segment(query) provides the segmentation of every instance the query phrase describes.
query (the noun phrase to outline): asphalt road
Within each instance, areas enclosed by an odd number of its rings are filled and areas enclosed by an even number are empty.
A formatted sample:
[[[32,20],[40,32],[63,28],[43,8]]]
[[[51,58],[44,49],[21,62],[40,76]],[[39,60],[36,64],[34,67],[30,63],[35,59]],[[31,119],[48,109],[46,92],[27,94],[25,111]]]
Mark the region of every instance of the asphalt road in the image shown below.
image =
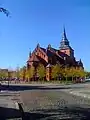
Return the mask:
[[[81,84],[67,85],[63,86],[57,85],[35,85],[27,86],[31,88],[26,91],[21,91],[20,94],[22,101],[23,108],[25,113],[28,113],[25,118],[29,120],[61,120],[59,119],[66,120],[90,120],[90,99],[89,99],[82,97],[71,94],[70,95],[70,90],[76,91],[81,90],[81,91],[88,90],[89,90],[90,86],[90,84],[84,83],[86,84]]]
[[[23,108],[25,117],[26,120],[58,120],[62,119],[69,120],[90,120],[90,99],[89,99],[82,97],[71,94],[70,93],[71,90],[75,91],[73,92],[77,91],[77,92],[81,90],[82,91],[87,90],[87,92],[90,88],[90,83],[86,83],[84,84],[65,85],[63,86],[56,84],[58,85],[49,84],[45,85],[41,84],[35,85],[36,84],[28,85],[24,85],[26,84],[21,85],[19,84],[17,85],[13,84],[8,87],[6,86],[8,85],[2,85],[2,89],[4,90],[15,91],[20,92],[20,95]]]
[[[68,93],[58,90],[37,90],[39,91],[35,90],[31,90],[33,91],[27,91],[21,92],[21,99],[22,97],[24,111],[29,113],[28,116],[28,120],[30,119],[31,120],[58,120],[62,119],[69,120],[84,120],[86,119],[90,120],[90,109],[89,111],[90,105],[90,100],[85,99],[83,98],[68,94]]]
[[[17,100],[19,103],[20,99],[19,93],[15,92],[10,92],[6,91],[8,92],[0,92],[0,120],[10,120],[8,119],[12,120],[15,119],[16,120],[20,120],[22,116],[21,117],[21,113],[17,104]]]

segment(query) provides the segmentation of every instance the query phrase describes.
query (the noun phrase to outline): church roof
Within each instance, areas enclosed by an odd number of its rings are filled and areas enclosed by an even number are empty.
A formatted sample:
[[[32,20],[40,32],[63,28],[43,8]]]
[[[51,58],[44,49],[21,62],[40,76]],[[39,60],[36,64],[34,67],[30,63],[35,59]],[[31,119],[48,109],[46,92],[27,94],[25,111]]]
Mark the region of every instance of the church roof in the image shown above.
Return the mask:
[[[41,47],[39,48],[43,50],[43,52],[45,52],[48,57],[52,57],[52,56],[56,55],[58,58],[63,59],[64,56],[66,56],[66,54],[61,52],[57,52],[60,51],[52,47],[49,48],[51,49],[46,48],[46,49]]]
[[[41,47],[39,48],[42,49],[46,54],[46,49]]]
[[[33,57],[32,57],[26,62],[39,62],[39,61],[38,57],[34,54],[33,53]]]
[[[61,48],[59,49],[63,50],[70,49],[74,51],[71,47],[71,46],[64,45],[59,47]]]
[[[78,62],[77,60],[77,64],[82,66],[83,64],[81,60],[81,58]]]

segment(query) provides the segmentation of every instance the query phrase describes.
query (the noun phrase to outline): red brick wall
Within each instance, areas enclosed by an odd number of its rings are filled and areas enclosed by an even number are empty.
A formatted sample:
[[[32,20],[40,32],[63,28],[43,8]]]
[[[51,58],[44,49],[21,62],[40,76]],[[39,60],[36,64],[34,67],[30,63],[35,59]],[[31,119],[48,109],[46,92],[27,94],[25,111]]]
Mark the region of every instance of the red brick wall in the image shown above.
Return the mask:
[[[48,62],[48,57],[42,50],[38,48],[36,51],[36,55],[38,55],[39,56],[47,62]]]

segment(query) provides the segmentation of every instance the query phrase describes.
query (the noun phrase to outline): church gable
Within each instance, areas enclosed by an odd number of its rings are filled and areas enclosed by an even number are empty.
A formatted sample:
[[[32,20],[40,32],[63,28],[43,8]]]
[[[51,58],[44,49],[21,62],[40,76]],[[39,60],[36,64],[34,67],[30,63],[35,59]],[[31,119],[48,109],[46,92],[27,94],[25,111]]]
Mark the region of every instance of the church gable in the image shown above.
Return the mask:
[[[43,63],[44,63],[48,63],[48,57],[46,53],[45,54],[45,49],[40,47],[39,43],[31,54],[31,56],[29,56],[29,58],[28,62],[31,64],[30,62],[39,61],[43,61]],[[46,62],[44,62],[44,61],[45,61]]]
[[[47,62],[48,62],[48,57],[46,53],[44,48],[42,48],[39,46],[40,47],[36,47],[35,50],[35,54],[43,59]]]

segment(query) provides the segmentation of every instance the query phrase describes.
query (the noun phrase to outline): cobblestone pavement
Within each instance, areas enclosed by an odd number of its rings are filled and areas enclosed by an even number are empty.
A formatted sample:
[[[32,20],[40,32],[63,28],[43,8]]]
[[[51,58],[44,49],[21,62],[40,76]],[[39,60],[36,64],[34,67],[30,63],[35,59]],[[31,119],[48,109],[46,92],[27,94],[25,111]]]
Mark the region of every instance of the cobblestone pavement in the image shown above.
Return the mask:
[[[60,119],[65,120],[63,119],[68,120],[90,120],[90,109],[89,111],[90,105],[90,100],[88,99],[87,99],[73,95],[74,94],[69,94],[68,92],[60,90],[34,90],[30,91],[25,91],[20,93],[22,99],[24,111],[30,113],[27,115],[28,119],[33,120],[62,120]]]

